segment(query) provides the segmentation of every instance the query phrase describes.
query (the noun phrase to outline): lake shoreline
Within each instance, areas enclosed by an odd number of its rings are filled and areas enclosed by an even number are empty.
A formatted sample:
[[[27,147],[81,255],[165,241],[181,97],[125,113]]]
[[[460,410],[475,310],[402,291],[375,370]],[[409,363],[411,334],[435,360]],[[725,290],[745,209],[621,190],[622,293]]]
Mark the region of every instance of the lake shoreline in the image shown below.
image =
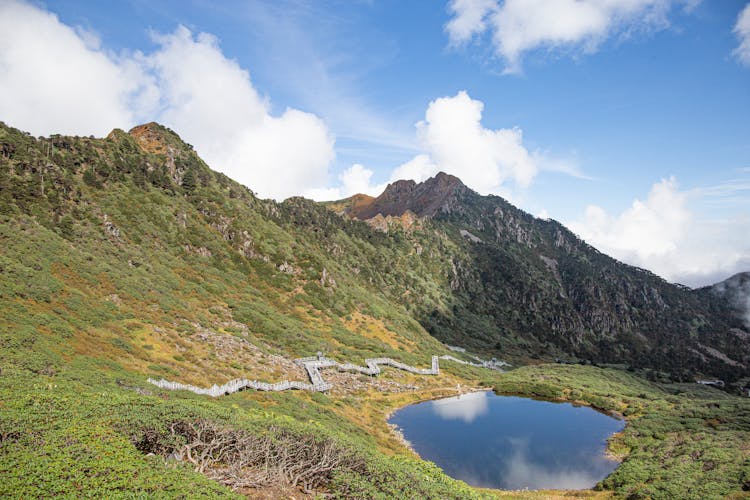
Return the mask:
[[[469,390],[456,395],[422,399],[392,410],[385,415],[388,428],[397,441],[421,459],[433,462],[448,475],[475,487],[501,491],[534,490],[585,491],[593,488],[619,467],[623,459],[610,451],[610,442],[627,427],[628,421],[620,415],[601,411],[591,405],[567,400],[555,400],[517,395],[499,394],[492,389]],[[560,455],[578,458],[569,461],[559,460]],[[405,412],[395,419],[398,412]]]
[[[472,388],[464,392],[462,392],[453,396],[429,397],[421,398],[402,406],[388,410],[384,415],[386,424],[395,438],[403,445],[420,458],[424,460],[418,452],[414,448],[411,442],[406,439],[401,428],[397,425],[390,422],[393,414],[402,409],[410,406],[431,401],[436,401],[468,394],[472,394],[480,392],[494,392],[493,389],[485,388]]]

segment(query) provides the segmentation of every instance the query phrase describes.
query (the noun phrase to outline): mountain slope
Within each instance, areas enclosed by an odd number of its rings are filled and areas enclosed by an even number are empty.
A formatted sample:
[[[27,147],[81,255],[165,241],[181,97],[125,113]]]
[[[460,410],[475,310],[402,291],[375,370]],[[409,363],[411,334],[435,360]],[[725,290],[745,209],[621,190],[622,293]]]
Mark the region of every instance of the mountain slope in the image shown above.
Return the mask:
[[[56,287],[79,286],[82,251],[107,255],[96,276],[90,275],[84,287],[106,274],[120,307],[150,304],[165,322],[178,310],[186,323],[206,327],[232,321],[253,325],[259,337],[298,356],[319,350],[351,352],[349,327],[355,312],[364,324],[380,324],[392,341],[354,341],[369,354],[398,345],[407,353],[438,345],[425,334],[424,327],[438,339],[496,356],[518,359],[568,357],[660,370],[681,381],[699,373],[734,380],[750,373],[750,349],[743,340],[744,326],[733,305],[669,283],[648,272],[615,261],[586,244],[559,223],[534,218],[495,196],[481,197],[450,175],[441,174],[421,184],[398,180],[376,198],[358,197],[332,205],[355,219],[342,218],[319,204],[296,197],[280,204],[256,198],[248,189],[209,169],[175,133],[155,124],[146,124],[129,132],[115,131],[105,140],[54,137],[39,141],[4,127],[1,211],[10,216],[11,234],[31,216],[44,229],[53,231],[77,251],[48,271]],[[187,295],[184,304],[161,304],[177,285],[177,296]],[[97,310],[112,293],[93,298]],[[250,304],[231,297],[254,297]],[[29,239],[8,237],[17,244]],[[139,276],[132,283],[124,276]]]
[[[647,271],[626,265],[600,253],[555,221],[538,219],[517,209],[497,196],[481,196],[467,188],[456,178],[442,173],[420,184],[409,181],[398,181],[388,186],[383,194],[365,203],[349,204],[346,200],[333,204],[340,212],[382,228],[381,217],[394,219],[409,214],[428,220],[430,227],[443,232],[461,251],[452,258],[450,307],[446,310],[421,308],[418,315],[421,323],[439,338],[449,342],[502,352],[513,339],[522,337],[531,356],[545,357],[556,349],[597,362],[621,363],[669,372],[676,379],[689,380],[692,373],[700,371],[731,379],[747,374],[750,363],[750,352],[741,318],[732,311],[732,300],[708,300],[703,293],[669,283]]]
[[[674,379],[696,374],[737,378],[745,374],[743,346],[733,347],[720,336],[724,324],[728,340],[745,334],[721,295],[687,291],[599,254],[557,224],[532,218],[497,197],[480,197],[447,175],[422,184],[402,183],[405,193],[387,199],[391,211],[360,222],[335,212],[364,209],[377,200],[362,196],[326,206],[296,197],[281,203],[265,200],[210,168],[173,131],[153,123],[101,139],[57,136],[37,138],[0,124],[0,371],[0,496],[91,496],[234,497],[237,493],[287,496],[298,492],[278,461],[239,471],[230,463],[197,464],[174,460],[204,432],[238,443],[265,443],[283,457],[291,448],[313,463],[321,449],[336,456],[337,466],[316,474],[307,487],[332,496],[362,498],[472,498],[489,494],[451,479],[407,450],[386,425],[386,414],[407,403],[455,394],[457,385],[587,404],[628,417],[629,425],[611,446],[628,460],[601,486],[620,495],[690,497],[738,492],[747,481],[747,400],[695,384],[655,384],[621,370],[542,364],[502,373],[448,362],[431,378],[388,368],[379,378],[327,371],[334,388],[329,393],[244,391],[212,399],[181,391],[163,391],[146,381],[151,376],[204,387],[241,377],[270,382],[307,379],[293,358],[322,352],[338,361],[359,364],[367,357],[389,357],[412,366],[427,367],[432,355],[455,354],[434,337],[518,364],[576,355],[598,361],[614,359],[667,370]],[[695,358],[664,360],[678,339]],[[622,351],[639,343],[645,346],[636,356]],[[253,474],[262,469],[276,474],[261,480]],[[702,339],[701,328],[719,333]],[[687,325],[687,336],[674,325]],[[648,371],[661,380],[668,374]]]
[[[243,376],[270,382],[284,379],[306,381],[305,371],[291,360],[321,351],[340,361],[361,364],[364,358],[385,356],[418,367],[429,366],[431,355],[451,352],[428,334],[401,306],[374,292],[378,265],[405,251],[405,243],[393,242],[359,222],[346,221],[319,205],[299,198],[282,204],[257,199],[248,189],[211,170],[169,129],[151,123],[127,133],[115,130],[105,139],[54,136],[38,139],[0,124],[0,450],[1,496],[127,496],[202,497],[233,496],[232,488],[290,486],[267,494],[272,497],[297,493],[295,479],[270,466],[273,478],[233,484],[220,469],[208,468],[221,484],[206,479],[191,465],[168,459],[199,429],[246,439],[248,435],[282,444],[275,457],[303,448],[313,459],[320,450],[346,458],[334,470],[320,472],[313,487],[341,495],[399,497],[407,489],[424,498],[479,497],[470,488],[413,457],[390,457],[394,449],[404,450],[385,424],[384,412],[408,401],[445,394],[445,388],[476,379],[476,368],[458,366],[441,371],[440,377],[423,377],[396,370],[378,378],[346,373],[329,375],[336,383],[329,396],[302,392],[270,394],[249,392],[211,401],[179,393],[166,393],[147,383],[147,378],[166,378],[203,387]],[[382,245],[383,255],[376,258],[373,243]],[[360,275],[348,271],[355,264]]]

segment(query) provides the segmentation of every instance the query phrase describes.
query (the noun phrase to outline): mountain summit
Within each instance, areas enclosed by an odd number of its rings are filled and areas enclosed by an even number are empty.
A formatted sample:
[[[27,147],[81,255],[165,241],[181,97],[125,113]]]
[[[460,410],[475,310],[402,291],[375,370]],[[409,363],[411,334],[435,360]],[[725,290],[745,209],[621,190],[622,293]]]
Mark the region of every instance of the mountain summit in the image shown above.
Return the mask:
[[[442,172],[420,184],[412,180],[399,180],[389,184],[381,195],[373,199],[367,204],[352,205],[348,212],[350,216],[363,220],[371,218],[378,214],[385,216],[401,216],[407,211],[411,211],[418,216],[431,218],[440,212],[450,211],[461,196],[470,192],[460,179],[454,176]]]
[[[524,350],[533,357],[543,358],[557,349],[580,358],[645,367],[660,367],[684,380],[696,366],[712,366],[711,373],[747,372],[750,367],[750,349],[741,341],[747,334],[743,327],[746,297],[743,274],[715,286],[711,294],[668,283],[650,272],[621,263],[599,252],[556,221],[537,219],[496,196],[482,196],[465,186],[457,177],[442,173],[423,182],[398,181],[391,184],[376,198],[353,197],[335,204],[340,213],[368,222],[375,229],[388,230],[388,216],[397,217],[409,212],[423,220],[423,230],[432,229],[446,235],[454,246],[448,274],[451,289],[450,310],[421,311],[420,322],[437,337],[458,345],[470,345],[477,349]],[[510,332],[522,332],[523,341]]]

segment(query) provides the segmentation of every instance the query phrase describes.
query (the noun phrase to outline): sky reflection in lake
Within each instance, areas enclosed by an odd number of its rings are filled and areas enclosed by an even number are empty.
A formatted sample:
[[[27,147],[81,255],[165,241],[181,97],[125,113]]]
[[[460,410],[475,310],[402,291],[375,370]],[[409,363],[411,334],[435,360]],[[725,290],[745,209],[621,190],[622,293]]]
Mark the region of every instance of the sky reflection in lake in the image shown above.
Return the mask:
[[[447,420],[455,419],[460,420],[466,423],[470,423],[478,417],[485,415],[489,411],[488,404],[487,392],[477,392],[460,396],[431,401],[435,414]]]
[[[623,428],[624,422],[607,416],[588,408],[516,397],[498,396],[490,392],[480,392],[408,406],[394,413],[390,421],[401,429],[405,437],[423,458],[435,462],[448,474],[476,486],[510,489],[582,489],[591,487],[610,473],[618,465],[604,456],[607,437]]]

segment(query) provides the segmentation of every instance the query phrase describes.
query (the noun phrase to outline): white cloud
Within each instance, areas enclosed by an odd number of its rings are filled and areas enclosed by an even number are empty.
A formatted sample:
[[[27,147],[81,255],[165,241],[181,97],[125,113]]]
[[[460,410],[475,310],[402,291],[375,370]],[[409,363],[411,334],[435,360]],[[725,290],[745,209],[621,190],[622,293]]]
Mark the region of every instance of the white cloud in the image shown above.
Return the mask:
[[[334,139],[323,121],[312,114],[289,108],[278,117],[271,114],[268,100],[260,96],[252,84],[249,74],[234,61],[224,56],[215,37],[204,33],[194,36],[187,28],[179,26],[174,33],[153,35],[158,47],[152,54],[138,53],[115,55],[103,50],[94,34],[64,25],[55,15],[25,3],[9,0],[0,2],[0,116],[11,125],[39,134],[59,133],[102,136],[114,127],[127,128],[139,122],[158,121],[178,131],[212,167],[249,186],[261,195],[281,199],[326,183],[329,165],[334,158]]]
[[[97,39],[89,33],[76,30],[61,23],[56,16],[30,5],[10,0],[0,1],[0,117],[9,124],[30,131],[35,134],[66,133],[80,135],[106,135],[112,128],[130,125],[134,120],[133,108],[145,87],[151,87],[148,79],[135,67],[107,54],[99,48]]]
[[[517,128],[492,130],[483,127],[481,120],[484,104],[480,101],[471,99],[464,90],[453,97],[444,97],[432,101],[428,107],[424,121],[417,123],[417,132],[420,144],[429,154],[435,164],[443,171],[459,176],[466,183],[483,194],[494,192],[498,188],[507,180],[513,180],[520,187],[528,187],[538,170],[536,162],[523,144],[521,130]]]
[[[588,206],[581,218],[566,225],[585,240],[603,252],[630,264],[646,268],[669,280],[693,286],[710,284],[737,272],[747,270],[750,265],[750,240],[746,237],[750,232],[750,216],[740,215],[730,219],[708,220],[697,216],[691,205],[699,202],[704,195],[700,190],[687,192],[680,191],[675,178],[669,178],[654,184],[645,202],[636,198],[629,208],[618,215],[612,215],[599,206]]]
[[[750,3],[748,3],[739,14],[733,31],[738,38],[740,42],[739,46],[734,49],[733,53],[738,60],[743,64],[750,67]]]
[[[661,29],[669,25],[667,15],[674,3],[681,3],[688,9],[694,6],[695,1],[675,0],[507,0],[501,1],[453,0],[449,5],[449,9],[455,16],[445,25],[451,45],[457,45],[489,30],[492,35],[493,50],[506,62],[506,72],[519,72],[524,53],[537,49],[571,49],[593,52],[605,40],[616,33],[631,33],[635,31]]]
[[[367,194],[373,196],[379,195],[385,188],[387,184],[372,184],[373,171],[360,164],[355,164],[343,172],[337,177],[340,182],[338,187],[320,188],[309,189],[303,194],[313,200],[324,201],[338,200],[349,197],[355,194]]]
[[[425,154],[420,154],[393,170],[390,176],[391,182],[397,180],[406,180],[410,179],[418,182],[422,182],[433,176],[439,172],[439,167],[432,162],[429,155]]]
[[[555,158],[536,151],[533,154],[540,171],[553,172],[564,174],[578,179],[587,180],[594,180],[594,178],[583,172],[577,162],[569,159]]]
[[[480,34],[486,30],[486,18],[489,13],[497,9],[497,5],[496,0],[452,0],[449,4],[448,8],[453,16],[451,20],[446,24],[445,28],[449,36],[451,45],[457,46],[464,44],[472,39],[475,35]]]
[[[523,142],[523,134],[520,128],[488,129],[481,122],[484,105],[481,101],[472,99],[465,91],[460,91],[455,96],[441,97],[429,103],[423,120],[416,124],[417,141],[422,152],[394,169],[389,176],[389,182],[408,178],[420,183],[441,171],[459,177],[466,185],[481,194],[497,194],[512,200],[516,198],[513,189],[522,191],[530,185],[540,170],[554,171],[584,179],[588,179],[573,162],[550,158],[547,154],[537,151],[529,151]],[[306,193],[316,199],[330,199],[334,195],[349,196],[354,193],[342,184],[337,188],[326,190],[311,190]],[[378,195],[384,188],[386,184],[370,184],[371,175],[366,178],[368,184],[360,183],[361,192]]]
[[[610,216],[600,207],[591,205],[586,208],[583,226],[579,223],[571,224],[571,228],[598,245],[608,248],[614,253],[631,252],[640,259],[664,255],[675,250],[677,241],[682,239],[692,216],[686,205],[687,195],[679,191],[675,178],[669,178],[653,185],[646,201],[636,199],[631,207],[618,216]]]
[[[268,101],[260,97],[251,82],[249,74],[234,61],[227,59],[222,53],[214,36],[202,33],[195,38],[186,27],[179,27],[173,34],[153,36],[160,49],[144,59],[156,76],[162,95],[163,109],[159,119],[176,130],[191,144],[212,167],[249,186],[261,195],[281,199],[300,193],[309,186],[322,185],[326,182],[328,167],[334,157],[333,140],[324,123],[314,115],[293,109],[287,109],[281,116],[275,117],[270,114]]]
[[[540,169],[539,164],[549,165],[548,169],[582,176],[575,166],[560,161],[550,160],[540,152],[529,152],[523,143],[523,134],[519,128],[499,129],[494,130],[483,127],[481,121],[484,104],[480,101],[472,99],[464,90],[451,97],[441,97],[429,103],[424,120],[416,123],[416,133],[421,153],[394,169],[390,175],[389,182],[404,179],[410,179],[421,182],[441,171],[457,176],[469,187],[483,194],[498,194],[512,198],[508,185],[511,181],[516,188],[524,189],[528,187]],[[354,194],[345,184],[343,176],[339,187],[326,190],[308,190],[307,195],[317,199],[329,199],[333,196],[345,197]],[[378,195],[385,188],[385,184],[370,184],[372,171],[365,182],[357,184],[361,192]],[[352,187],[356,184],[350,182],[347,186]]]

